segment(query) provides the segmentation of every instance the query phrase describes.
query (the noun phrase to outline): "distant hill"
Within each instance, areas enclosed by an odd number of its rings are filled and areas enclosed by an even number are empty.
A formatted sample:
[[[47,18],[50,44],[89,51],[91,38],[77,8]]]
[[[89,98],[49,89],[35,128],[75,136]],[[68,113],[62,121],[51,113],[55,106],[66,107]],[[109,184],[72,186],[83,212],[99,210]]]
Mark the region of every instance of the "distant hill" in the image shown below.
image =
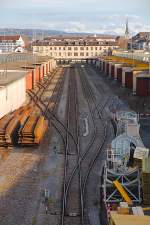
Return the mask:
[[[66,36],[71,35],[94,35],[91,33],[68,33],[63,31],[53,30],[36,29],[24,29],[8,28],[0,28],[0,35],[15,35],[19,34],[21,35],[25,35],[29,36],[30,39],[42,39],[47,36],[56,35],[68,35]],[[110,35],[105,33],[106,34],[100,34],[105,36],[108,35]],[[116,36],[115,33],[114,36]]]
[[[18,35],[16,34],[22,35],[26,35],[30,37],[31,38],[37,38],[35,39],[46,37],[44,36],[56,35],[60,35],[67,34],[66,32],[54,30],[50,30],[34,29],[24,29],[8,28],[0,28],[0,35]]]

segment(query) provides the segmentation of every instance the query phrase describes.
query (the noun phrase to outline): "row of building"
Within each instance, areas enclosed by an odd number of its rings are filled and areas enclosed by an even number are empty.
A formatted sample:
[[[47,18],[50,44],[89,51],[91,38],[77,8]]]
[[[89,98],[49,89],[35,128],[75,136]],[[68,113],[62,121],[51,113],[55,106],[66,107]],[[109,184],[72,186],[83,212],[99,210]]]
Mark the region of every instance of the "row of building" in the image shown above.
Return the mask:
[[[87,60],[89,64],[95,64],[96,67],[105,75],[111,78],[112,79],[117,81],[124,87],[131,89],[133,93],[133,95],[144,96],[150,96],[150,76],[149,65],[146,63],[141,62],[134,60],[134,61],[130,59],[113,56],[109,56],[107,57],[103,57],[96,60],[95,59],[91,59]]]
[[[126,50],[130,49],[141,50],[150,50],[150,32],[141,32],[131,38],[128,31],[128,25],[126,25],[125,36],[102,35],[98,35],[90,36],[92,35],[84,36],[64,36],[58,35],[60,36],[54,36],[46,37],[42,40],[37,40],[33,42],[26,36],[17,35],[7,36],[0,36],[0,53],[11,52],[17,52],[32,51],[41,55],[47,55],[53,57],[57,59],[80,58],[87,58],[101,55],[102,53],[106,53],[110,54],[114,50],[119,49]]]
[[[52,59],[45,57],[38,57],[35,62],[30,61],[28,62],[25,61],[8,63],[7,68],[7,72],[5,69],[5,65],[0,65],[0,118],[1,118],[8,113],[13,111],[21,106],[26,103],[27,99],[27,91],[35,88],[37,83],[42,81],[44,76],[48,75],[51,72],[56,68],[56,63],[54,59]]]

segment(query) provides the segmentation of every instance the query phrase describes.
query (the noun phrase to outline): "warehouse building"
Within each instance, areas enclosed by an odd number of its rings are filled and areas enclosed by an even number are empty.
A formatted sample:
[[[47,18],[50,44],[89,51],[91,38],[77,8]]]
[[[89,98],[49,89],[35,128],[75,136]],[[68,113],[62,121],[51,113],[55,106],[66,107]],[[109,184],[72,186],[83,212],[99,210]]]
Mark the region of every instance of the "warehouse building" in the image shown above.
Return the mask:
[[[118,48],[117,42],[115,36],[80,36],[82,37],[76,36],[68,36],[70,37],[64,36],[54,36],[52,37],[48,37],[43,40],[38,40],[33,43],[33,52],[45,56],[47,55],[55,58],[56,59],[86,59],[92,57],[96,57],[102,54],[103,53],[109,53]]]

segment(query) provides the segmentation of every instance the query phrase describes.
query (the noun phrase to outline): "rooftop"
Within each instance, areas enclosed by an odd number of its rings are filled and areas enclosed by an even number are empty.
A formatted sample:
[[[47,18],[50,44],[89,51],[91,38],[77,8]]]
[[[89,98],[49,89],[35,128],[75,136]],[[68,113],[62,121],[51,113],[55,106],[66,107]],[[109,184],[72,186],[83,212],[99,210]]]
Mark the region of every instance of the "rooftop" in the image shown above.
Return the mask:
[[[7,36],[6,34],[6,36],[5,35],[1,36],[0,37],[0,41],[5,40],[9,41],[7,40],[11,41],[9,40],[16,41],[20,38],[20,35],[11,35]]]
[[[149,64],[147,63],[142,62],[138,60],[126,58],[117,56],[107,56],[103,58],[107,59],[106,60],[114,62],[121,63],[123,66],[128,67],[132,67],[133,70],[138,71],[142,70],[143,72],[143,70],[148,71],[149,69]]]
[[[0,71],[0,88],[2,88],[17,80],[18,80],[26,75],[26,72],[24,71],[9,71],[8,69],[7,73],[5,73],[2,71]]]
[[[30,69],[35,67],[33,66],[37,64],[38,65],[39,65],[46,61],[50,59],[52,57],[42,56],[34,56],[36,57],[32,60],[25,60],[12,62],[2,63],[0,65],[0,70],[6,70],[6,68],[9,70],[17,70]]]

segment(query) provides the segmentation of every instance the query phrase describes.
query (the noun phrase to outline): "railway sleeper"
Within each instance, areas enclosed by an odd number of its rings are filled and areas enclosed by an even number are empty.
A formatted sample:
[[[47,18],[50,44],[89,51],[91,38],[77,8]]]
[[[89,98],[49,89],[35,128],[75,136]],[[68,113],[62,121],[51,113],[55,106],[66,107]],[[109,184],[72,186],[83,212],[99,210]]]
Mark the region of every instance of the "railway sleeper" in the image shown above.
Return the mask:
[[[80,217],[81,215],[81,213],[79,212],[71,212],[64,215],[67,217]]]
[[[67,155],[76,156],[77,154],[78,153],[72,152],[68,152]]]

